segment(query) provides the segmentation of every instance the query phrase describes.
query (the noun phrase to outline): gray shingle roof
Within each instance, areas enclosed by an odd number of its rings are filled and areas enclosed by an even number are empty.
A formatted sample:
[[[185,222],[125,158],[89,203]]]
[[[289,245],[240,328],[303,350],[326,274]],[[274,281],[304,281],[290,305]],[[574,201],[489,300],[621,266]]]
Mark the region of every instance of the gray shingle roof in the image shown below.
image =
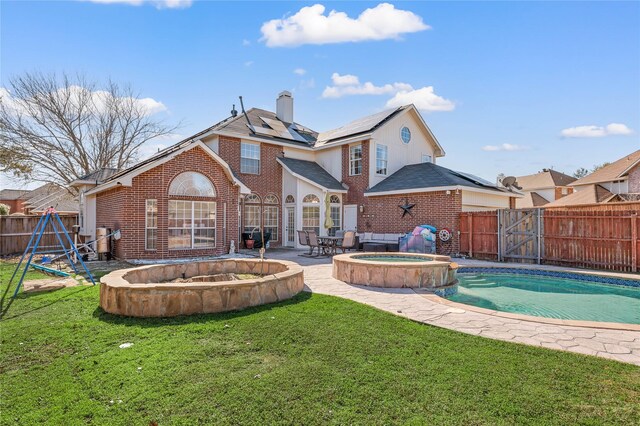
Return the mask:
[[[24,199],[28,198],[31,191],[29,190],[4,189],[0,190],[0,200],[6,200],[8,201],[13,200]]]
[[[331,190],[344,191],[345,189],[342,184],[318,164],[315,162],[284,157],[280,157],[277,159],[286,169],[311,181],[326,189]]]
[[[78,178],[77,181],[95,181],[100,183],[106,180],[113,175],[118,171],[116,168],[103,168],[91,172],[83,176]]]
[[[366,194],[381,192],[405,190],[412,190],[424,188],[444,187],[453,186],[462,186],[479,189],[495,190],[497,192],[506,192],[493,186],[474,179],[469,174],[464,174],[430,163],[421,163],[405,166],[365,192]]]

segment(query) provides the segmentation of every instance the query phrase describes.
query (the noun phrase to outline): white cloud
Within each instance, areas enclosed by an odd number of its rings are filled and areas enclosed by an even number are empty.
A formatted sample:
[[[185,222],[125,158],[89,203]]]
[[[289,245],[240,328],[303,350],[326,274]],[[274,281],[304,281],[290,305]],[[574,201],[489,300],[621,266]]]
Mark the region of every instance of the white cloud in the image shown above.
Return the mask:
[[[168,110],[163,103],[152,98],[140,98],[134,101],[143,110],[146,115],[151,115]],[[25,112],[21,101],[13,97],[6,88],[0,87],[0,103],[16,113]],[[76,85],[59,89],[54,94],[55,96],[64,97],[70,94],[71,102],[78,104],[82,96],[88,94],[87,89]],[[106,109],[106,104],[110,102],[111,95],[109,92],[98,90],[90,93],[93,104],[98,111],[102,111]]]
[[[248,40],[247,39],[243,39],[242,44],[243,46],[247,46],[251,45],[251,42]]]
[[[244,66],[247,67],[249,67],[253,65],[254,63],[254,61],[250,61],[252,60],[244,62]]]
[[[106,4],[122,4],[135,6],[139,6],[144,4],[148,4],[152,5],[158,9],[176,9],[187,8],[191,6],[194,0],[80,0],[83,1],[88,1],[93,3]]]
[[[305,74],[306,74],[306,70],[302,68],[297,68],[293,70],[293,73],[301,76]]]
[[[137,153],[137,157],[141,160],[147,159],[158,152],[186,138],[184,135],[178,134],[173,133],[155,138],[148,141],[139,147]]]
[[[386,84],[381,86],[377,86],[370,82],[366,82],[361,84],[358,77],[354,75],[341,75],[337,73],[332,73],[332,82],[335,86],[326,86],[321,97],[328,98],[338,98],[350,95],[372,95],[393,94],[405,90],[412,90],[411,86],[405,83],[398,83]]]
[[[320,4],[304,7],[293,15],[279,19],[274,19],[264,23],[261,28],[263,36],[260,40],[265,42],[268,47],[291,47],[306,44],[322,44],[352,42],[360,42],[370,40],[399,39],[401,34],[418,32],[431,28],[423,22],[421,17],[409,11],[396,9],[391,3],[381,3],[375,7],[366,9],[355,19],[349,17],[346,13],[332,10],[326,16],[324,13],[326,9],[324,5]]]
[[[594,138],[603,137],[611,135],[628,135],[633,133],[633,130],[628,127],[624,124],[618,123],[611,123],[605,126],[596,126],[594,125],[580,126],[564,129],[560,132],[562,137],[571,138]]]
[[[487,145],[483,147],[482,148],[483,151],[519,151],[531,149],[529,147],[520,145],[505,143],[504,143],[500,145]]]
[[[358,76],[348,74],[342,75],[333,72],[331,79],[334,86],[326,86],[322,94],[322,98],[338,98],[351,95],[389,95],[393,96],[386,102],[386,107],[391,108],[409,104],[413,104],[419,109],[426,112],[439,111],[452,111],[455,107],[455,103],[440,96],[435,93],[433,86],[430,86],[414,89],[409,83],[397,82],[377,86],[371,82],[360,83]]]
[[[451,101],[435,94],[433,86],[429,86],[416,89],[402,90],[396,93],[394,97],[387,102],[386,107],[396,107],[409,104],[414,104],[419,110],[431,112],[434,111],[451,111],[455,108],[455,104]]]

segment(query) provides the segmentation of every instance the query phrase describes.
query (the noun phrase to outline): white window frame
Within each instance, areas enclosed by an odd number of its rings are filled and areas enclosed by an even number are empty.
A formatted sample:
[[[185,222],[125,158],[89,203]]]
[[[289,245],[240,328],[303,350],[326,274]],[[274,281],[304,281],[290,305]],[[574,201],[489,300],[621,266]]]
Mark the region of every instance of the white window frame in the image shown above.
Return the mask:
[[[252,174],[259,175],[261,170],[261,148],[259,143],[245,142],[241,142],[240,165],[240,172],[244,174]],[[243,160],[250,160],[254,161],[257,160],[258,164],[257,171],[250,170],[244,166]],[[257,147],[257,157],[255,156],[256,152]]]
[[[357,176],[362,174],[363,164],[363,153],[362,144],[354,145],[349,147],[349,176]],[[357,151],[361,152],[359,158],[355,158],[354,154]],[[359,168],[359,172],[355,173],[355,169],[357,165]]]
[[[271,237],[270,241],[276,242],[279,241],[279,237],[280,225],[279,227],[280,206],[278,197],[274,194],[268,194],[263,198],[262,220],[262,224],[266,233],[268,227],[270,229],[275,229],[275,232],[271,232]],[[268,224],[267,217],[267,212],[274,210],[275,208],[275,225],[271,224],[272,223]],[[275,202],[270,202],[267,200],[271,199],[275,199]]]
[[[342,206],[341,201],[339,196],[335,195],[330,195],[330,216],[334,222],[334,226],[329,229],[329,234],[335,237],[335,231],[342,229]],[[337,222],[335,217],[333,216],[334,211],[337,211]]]
[[[421,158],[421,162],[424,163],[433,163],[433,159],[432,155],[426,154],[422,154]]]
[[[195,201],[174,199],[168,201],[168,214],[171,210],[171,202],[180,202],[189,203],[191,207],[190,228],[182,227],[167,227],[168,231],[175,229],[190,229],[190,247],[170,247],[170,232],[167,233],[167,242],[169,250],[189,250],[210,249],[216,247],[217,231],[216,233],[217,215],[217,205],[215,201]],[[212,205],[212,210],[214,213],[213,226],[203,227],[195,227],[195,203],[204,203]],[[213,244],[204,246],[195,246],[195,229],[199,230],[206,229],[213,229]]]
[[[388,172],[388,146],[383,144],[376,144],[376,175],[381,176],[387,176]],[[381,151],[384,154],[382,158],[380,155]],[[384,173],[380,173],[379,170],[384,170]]]
[[[158,206],[157,199],[146,199],[145,202],[145,251],[157,251],[158,239]],[[155,226],[149,226],[149,213],[150,204],[154,204],[154,211],[151,213],[155,214]],[[149,230],[155,230],[155,242],[153,247],[150,247],[149,242]]]

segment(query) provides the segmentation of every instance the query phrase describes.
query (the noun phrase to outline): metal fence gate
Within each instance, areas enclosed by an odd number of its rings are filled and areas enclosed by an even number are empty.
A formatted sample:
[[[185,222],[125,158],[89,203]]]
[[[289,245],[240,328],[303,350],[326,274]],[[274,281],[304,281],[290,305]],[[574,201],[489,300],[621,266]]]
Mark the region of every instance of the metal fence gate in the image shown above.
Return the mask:
[[[543,209],[535,208],[537,209],[507,209],[498,211],[498,261],[517,261],[525,263],[531,263],[535,262],[539,264],[544,256],[544,245],[542,240],[543,230]]]

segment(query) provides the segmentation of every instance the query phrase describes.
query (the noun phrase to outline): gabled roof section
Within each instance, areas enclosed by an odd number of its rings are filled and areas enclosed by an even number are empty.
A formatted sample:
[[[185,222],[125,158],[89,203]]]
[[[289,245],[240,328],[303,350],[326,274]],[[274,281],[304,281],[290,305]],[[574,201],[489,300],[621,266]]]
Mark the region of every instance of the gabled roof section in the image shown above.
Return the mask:
[[[317,141],[315,147],[321,147],[333,143],[345,138],[355,136],[361,134],[370,133],[394,116],[407,107],[402,107],[385,110],[371,115],[359,118],[343,126],[328,131],[322,132],[318,135]]]
[[[159,154],[135,166],[111,176],[108,180],[87,192],[87,194],[95,194],[120,185],[131,186],[134,177],[160,165],[171,160],[184,152],[198,147],[200,148],[222,166],[228,178],[236,185],[240,187],[240,194],[246,194],[252,192],[233,172],[229,165],[223,159],[200,140],[193,141],[189,140],[173,146],[170,152]]]
[[[533,192],[525,193],[523,198],[518,201],[518,208],[537,207],[546,205],[550,202],[548,200],[536,192],[534,190]]]
[[[548,204],[544,207],[553,207],[577,205],[588,204],[606,203],[613,201],[617,201],[621,198],[617,195],[612,193],[602,186],[601,185],[593,184],[571,194],[563,197]]]
[[[49,207],[53,207],[60,212],[79,212],[79,204],[75,196],[71,194],[68,190],[52,183],[48,183],[31,191],[25,203],[25,208],[29,210],[33,213],[37,213],[42,212]]]
[[[346,192],[346,190],[339,181],[323,168],[315,162],[283,157],[278,157],[277,160],[287,171],[293,175],[325,190],[329,192]]]
[[[484,190],[516,197],[518,195],[496,187],[488,182],[470,175],[458,172],[430,163],[422,163],[404,166],[396,172],[365,192],[365,195],[385,195],[382,193],[399,193],[403,191],[420,192],[420,190],[433,191],[439,188],[464,187],[477,190]]]
[[[622,178],[627,175],[630,170],[636,165],[640,163],[640,149],[582,178],[572,183],[572,186],[576,186],[614,181]]]
[[[549,188],[553,188],[559,186],[567,186],[577,180],[573,177],[557,171],[549,169],[546,169],[541,172],[535,174],[517,177],[517,183],[523,190],[527,190]]]

